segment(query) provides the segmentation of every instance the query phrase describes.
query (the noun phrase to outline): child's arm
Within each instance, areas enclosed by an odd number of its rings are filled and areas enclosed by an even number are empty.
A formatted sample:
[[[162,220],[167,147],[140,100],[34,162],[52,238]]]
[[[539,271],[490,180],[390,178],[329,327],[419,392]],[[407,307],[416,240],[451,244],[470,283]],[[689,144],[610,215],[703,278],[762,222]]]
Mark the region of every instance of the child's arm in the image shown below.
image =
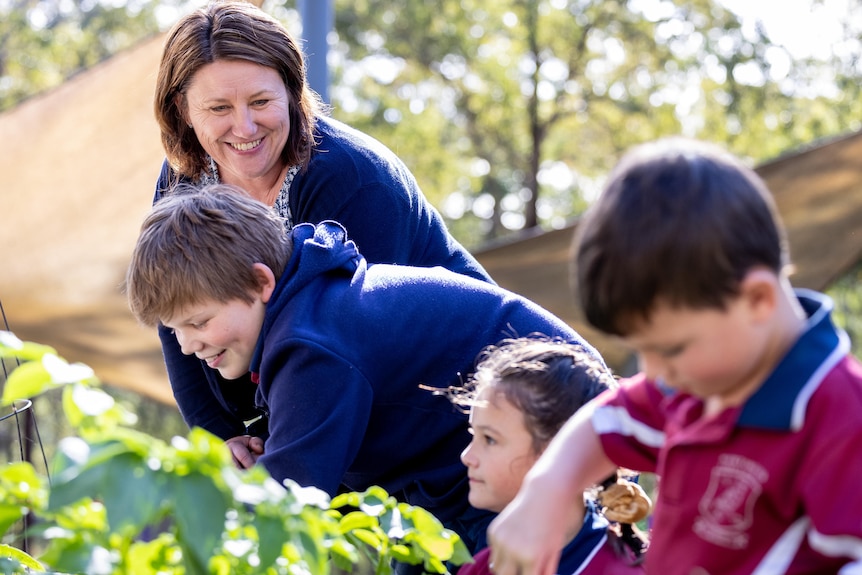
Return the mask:
[[[584,491],[612,473],[617,468],[603,453],[598,434],[594,431],[590,420],[595,408],[595,400],[579,410],[563,427],[527,475],[517,496],[492,523],[488,532],[492,568],[495,575],[554,575],[560,552],[566,542],[580,529],[583,518],[583,506],[574,504],[582,501]]]

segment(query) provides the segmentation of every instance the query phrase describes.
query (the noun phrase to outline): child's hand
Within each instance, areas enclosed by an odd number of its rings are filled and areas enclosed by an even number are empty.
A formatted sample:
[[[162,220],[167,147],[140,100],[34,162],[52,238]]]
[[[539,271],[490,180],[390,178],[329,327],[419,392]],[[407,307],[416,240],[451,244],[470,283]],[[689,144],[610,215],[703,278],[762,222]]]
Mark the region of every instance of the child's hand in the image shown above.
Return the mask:
[[[556,570],[568,530],[559,525],[555,528],[549,526],[548,521],[549,517],[541,509],[542,502],[536,501],[531,503],[529,495],[522,491],[491,523],[488,530],[488,541],[491,548],[490,565],[491,571],[496,575],[553,575]],[[556,503],[557,508],[563,507]]]
[[[241,469],[246,469],[252,467],[260,456],[264,453],[264,442],[262,438],[247,435],[230,438],[225,442],[230,449],[235,465]]]

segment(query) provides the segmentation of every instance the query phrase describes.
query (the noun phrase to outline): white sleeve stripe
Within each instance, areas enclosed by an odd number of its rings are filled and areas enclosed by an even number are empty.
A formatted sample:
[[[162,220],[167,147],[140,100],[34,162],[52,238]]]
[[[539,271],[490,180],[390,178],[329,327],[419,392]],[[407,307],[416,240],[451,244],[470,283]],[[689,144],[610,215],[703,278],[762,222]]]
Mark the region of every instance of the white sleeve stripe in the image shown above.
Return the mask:
[[[791,524],[772,546],[751,575],[777,575],[786,573],[804,538],[811,521],[806,517],[801,517]]]
[[[649,426],[633,418],[623,407],[613,406],[601,406],[596,409],[592,417],[592,424],[595,432],[599,435],[614,433],[632,437],[642,444],[654,448],[659,448],[665,443],[665,435],[663,431]]]
[[[808,538],[809,543],[813,549],[824,555],[832,557],[848,557],[858,561],[862,561],[862,540],[858,537],[847,535],[825,535],[813,529],[809,531]]]

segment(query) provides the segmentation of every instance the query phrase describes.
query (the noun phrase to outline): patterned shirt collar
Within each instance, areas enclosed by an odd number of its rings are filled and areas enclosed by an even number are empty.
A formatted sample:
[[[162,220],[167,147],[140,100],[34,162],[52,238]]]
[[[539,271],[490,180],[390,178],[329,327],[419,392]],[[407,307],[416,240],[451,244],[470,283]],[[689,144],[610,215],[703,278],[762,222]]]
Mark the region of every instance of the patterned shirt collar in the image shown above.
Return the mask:
[[[281,188],[273,206],[277,214],[284,219],[288,230],[293,227],[293,220],[289,204],[289,194],[290,188],[295,176],[299,172],[300,166],[299,164],[289,167]],[[203,170],[198,180],[198,184],[202,186],[216,184],[220,183],[218,168],[217,164],[211,156],[207,155],[209,166],[209,170]]]

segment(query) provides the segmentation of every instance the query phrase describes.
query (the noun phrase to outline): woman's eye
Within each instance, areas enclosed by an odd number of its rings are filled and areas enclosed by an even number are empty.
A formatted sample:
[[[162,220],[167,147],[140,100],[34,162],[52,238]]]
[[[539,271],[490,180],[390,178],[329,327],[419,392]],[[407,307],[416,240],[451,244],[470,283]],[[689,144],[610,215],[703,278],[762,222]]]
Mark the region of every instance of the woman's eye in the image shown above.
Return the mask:
[[[252,105],[260,107],[265,105],[270,101],[268,100],[263,99],[259,100],[252,101]]]

